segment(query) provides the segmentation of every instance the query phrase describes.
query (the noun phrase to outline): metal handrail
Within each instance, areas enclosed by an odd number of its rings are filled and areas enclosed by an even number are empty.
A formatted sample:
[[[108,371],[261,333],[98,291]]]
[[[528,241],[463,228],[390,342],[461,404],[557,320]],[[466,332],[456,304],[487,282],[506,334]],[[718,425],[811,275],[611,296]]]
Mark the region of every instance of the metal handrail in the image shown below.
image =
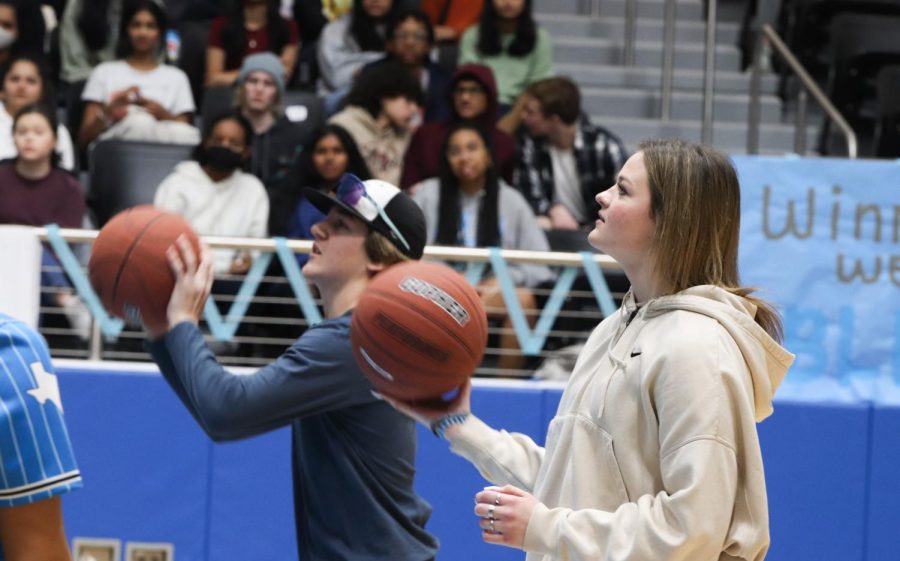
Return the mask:
[[[425,248],[425,259],[467,263],[466,278],[474,284],[483,272],[485,261],[497,268],[498,251],[502,262],[540,264],[560,268],[559,276],[553,287],[534,287],[534,295],[543,294],[549,297],[545,308],[541,309],[537,325],[531,328],[521,306],[515,308],[522,321],[501,329],[512,330],[521,343],[522,352],[527,356],[541,355],[548,337],[558,337],[564,340],[581,340],[584,333],[564,327],[551,329],[558,317],[574,322],[610,314],[614,309],[613,295],[603,279],[608,272],[616,276],[622,273],[621,267],[611,256],[589,252],[573,253],[429,246]],[[218,279],[241,282],[241,290],[236,294],[219,293],[222,305],[231,302],[227,317],[205,315],[206,321],[211,323],[210,333],[221,340],[229,338],[234,342],[273,347],[291,343],[275,336],[236,332],[235,322],[251,325],[307,325],[310,318],[308,306],[317,307],[315,296],[301,288],[304,278],[278,275],[270,277],[264,272],[273,256],[265,255],[244,280],[224,274]],[[104,356],[137,358],[139,354],[129,347],[104,351],[105,341],[121,339],[128,342],[143,337],[140,332],[115,323],[103,310],[96,294],[79,292],[94,318],[89,333],[52,326],[42,330],[50,335],[80,336],[87,346],[74,351],[69,346],[61,350],[71,356],[85,356],[93,360],[102,360]],[[286,240],[214,236],[204,236],[202,240],[214,249],[225,248],[259,251],[263,254],[277,253],[275,257],[285,264],[281,241],[292,253],[310,253],[313,243],[307,240]],[[100,233],[93,230],[45,228],[37,227],[32,230],[40,240],[58,245],[61,239],[64,244],[92,244]],[[293,304],[299,304],[303,314],[302,319],[285,321],[277,316],[271,317],[265,313],[249,313],[247,294],[253,303],[270,306],[283,304],[286,298]],[[74,276],[73,285],[80,292],[89,280],[84,274],[83,266],[71,250],[62,252],[61,266]],[[560,304],[565,300],[586,298],[590,303],[585,309],[565,311]],[[278,291],[257,293],[261,281],[271,286],[290,287],[291,296],[286,297]],[[578,271],[583,272],[590,285],[589,289],[577,288],[572,284]],[[42,305],[41,312],[53,315],[66,314],[58,306]],[[507,374],[512,371],[487,366],[479,371],[483,374]],[[260,358],[232,356],[226,360],[258,362]],[[492,270],[498,278],[509,278],[506,267]],[[490,353],[497,356],[510,353],[509,349],[491,347]],[[54,293],[54,288],[42,286],[41,292]],[[235,313],[233,308],[240,299],[243,303]],[[249,281],[250,292],[240,296]],[[77,271],[65,269],[74,266]]]
[[[806,90],[818,103],[832,121],[836,123],[846,139],[849,159],[857,159],[858,143],[855,132],[794,55],[771,25],[765,24],[757,41],[751,78],[750,105],[748,113],[748,129],[747,148],[749,154],[758,154],[759,148],[760,105],[762,44],[763,38],[767,38],[772,46],[784,60],[801,81]],[[802,135],[795,135],[795,151],[802,153],[805,140],[806,116],[805,99],[802,99],[798,112],[798,121],[795,126],[802,131]],[[805,136],[802,142],[798,136]]]
[[[625,28],[624,32],[623,59],[624,65],[628,67],[634,67],[636,60],[637,11],[637,4],[638,0],[626,0],[625,11]]]
[[[671,100],[673,80],[674,64],[675,25],[676,7],[675,0],[665,0],[664,11],[664,28],[663,53],[661,79],[661,102],[660,115],[662,121],[669,121],[671,117]]]
[[[714,106],[714,84],[715,72],[717,5],[717,0],[708,0],[708,5],[706,29],[703,105],[702,118],[701,140],[704,144],[711,145],[713,141],[713,129],[712,125]]]
[[[576,11],[578,13],[593,17],[599,17],[601,10],[601,4],[603,0],[581,0]]]
[[[500,255],[510,263],[519,263],[540,264],[552,267],[579,266],[583,264],[581,255],[577,253],[546,251],[533,251],[500,249]],[[424,258],[454,261],[479,262],[491,262],[491,249],[442,246],[425,246]],[[202,236],[203,241],[213,248],[223,248],[247,250],[258,250],[272,252],[276,251],[276,242],[270,238],[250,238],[215,236]],[[68,242],[82,243],[93,242],[100,232],[91,230],[60,228],[60,235]],[[603,270],[621,271],[621,267],[609,254],[593,254],[593,261]],[[287,248],[297,253],[310,253],[312,246],[312,240],[286,240]],[[33,229],[41,241],[48,241],[47,228],[37,227]]]

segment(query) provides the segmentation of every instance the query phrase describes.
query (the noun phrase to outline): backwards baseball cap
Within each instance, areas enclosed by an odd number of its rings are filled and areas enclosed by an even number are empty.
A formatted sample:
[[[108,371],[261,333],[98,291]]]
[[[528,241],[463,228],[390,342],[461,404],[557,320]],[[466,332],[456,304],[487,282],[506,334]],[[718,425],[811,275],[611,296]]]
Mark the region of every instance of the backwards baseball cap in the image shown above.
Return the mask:
[[[336,206],[367,224],[372,229],[384,235],[405,255],[413,259],[421,259],[426,241],[426,228],[424,214],[416,203],[397,187],[385,181],[375,179],[364,181],[352,174],[344,173],[333,196],[311,188],[304,188],[304,194],[315,207],[327,214],[332,207]]]

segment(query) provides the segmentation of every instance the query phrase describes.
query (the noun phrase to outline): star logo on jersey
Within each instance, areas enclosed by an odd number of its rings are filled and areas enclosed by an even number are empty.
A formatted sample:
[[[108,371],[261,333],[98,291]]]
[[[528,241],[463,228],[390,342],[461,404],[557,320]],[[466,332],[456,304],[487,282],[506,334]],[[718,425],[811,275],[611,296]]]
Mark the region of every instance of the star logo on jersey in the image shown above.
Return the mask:
[[[37,383],[37,387],[26,392],[33,397],[43,406],[48,399],[61,411],[63,410],[58,383],[56,375],[46,372],[41,362],[36,362],[29,364]]]

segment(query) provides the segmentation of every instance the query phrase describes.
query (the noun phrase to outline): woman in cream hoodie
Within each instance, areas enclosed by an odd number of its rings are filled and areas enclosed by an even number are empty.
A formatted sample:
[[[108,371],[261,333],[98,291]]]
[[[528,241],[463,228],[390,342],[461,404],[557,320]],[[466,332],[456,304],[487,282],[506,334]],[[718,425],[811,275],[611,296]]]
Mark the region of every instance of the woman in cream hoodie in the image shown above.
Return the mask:
[[[739,284],[737,269],[740,205],[739,185],[732,162],[715,150],[678,141],[648,141],[626,162],[615,185],[596,196],[601,206],[589,242],[617,259],[632,284],[621,308],[597,327],[586,342],[569,381],[543,448],[524,435],[493,429],[470,413],[470,384],[463,388],[458,399],[440,411],[395,402],[394,406],[426,424],[498,486],[477,492],[475,511],[485,541],[526,550],[528,560],[762,560],[769,545],[767,502],[762,458],[755,424],[772,413],[771,399],[794,357],[779,345],[781,321],[773,309]]]

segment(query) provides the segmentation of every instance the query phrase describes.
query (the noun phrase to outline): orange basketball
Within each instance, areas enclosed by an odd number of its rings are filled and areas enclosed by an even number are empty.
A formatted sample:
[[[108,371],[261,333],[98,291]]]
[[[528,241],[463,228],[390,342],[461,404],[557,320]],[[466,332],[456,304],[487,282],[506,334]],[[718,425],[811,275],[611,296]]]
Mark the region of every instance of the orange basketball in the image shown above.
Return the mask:
[[[151,205],[141,205],[120,212],[107,222],[100,231],[93,245],[88,266],[90,281],[108,312],[135,325],[143,322],[154,331],[164,331],[167,325],[166,310],[174,285],[175,279],[165,255],[166,249],[171,246],[180,235],[186,235],[199,258],[199,239],[188,223],[178,215],[163,211]]]
[[[477,292],[460,274],[442,264],[415,261],[393,265],[372,280],[353,312],[350,332],[353,352],[359,366],[378,391],[386,395],[404,400],[434,400],[462,385],[481,362],[487,342],[487,318]]]

